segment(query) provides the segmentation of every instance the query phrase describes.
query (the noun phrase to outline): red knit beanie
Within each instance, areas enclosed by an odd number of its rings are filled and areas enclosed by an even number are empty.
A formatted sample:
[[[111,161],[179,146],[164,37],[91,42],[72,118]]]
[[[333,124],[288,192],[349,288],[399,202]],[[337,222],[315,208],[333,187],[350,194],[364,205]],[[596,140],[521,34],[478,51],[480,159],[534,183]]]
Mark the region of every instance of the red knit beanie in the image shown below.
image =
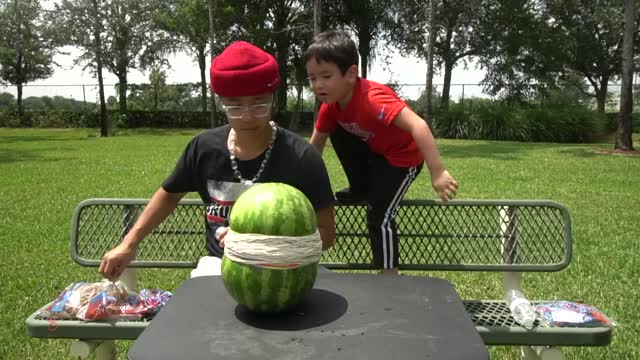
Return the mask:
[[[210,69],[210,85],[212,92],[224,97],[251,96],[275,92],[280,82],[280,77],[277,62],[273,56],[259,48],[245,41],[238,41],[228,46],[220,55],[213,59]]]

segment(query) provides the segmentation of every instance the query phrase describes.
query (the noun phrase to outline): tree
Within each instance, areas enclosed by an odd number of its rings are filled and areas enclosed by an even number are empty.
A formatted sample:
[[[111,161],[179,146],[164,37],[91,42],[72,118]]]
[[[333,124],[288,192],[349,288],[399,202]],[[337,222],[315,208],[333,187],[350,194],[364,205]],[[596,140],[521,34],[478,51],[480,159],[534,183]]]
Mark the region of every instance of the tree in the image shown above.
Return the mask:
[[[369,69],[371,64],[375,60],[377,44],[388,30],[390,22],[389,5],[387,1],[379,0],[357,0],[347,1],[334,0],[330,1],[325,1],[326,5],[327,16],[335,26],[351,30],[355,35],[357,39],[357,45],[360,58],[360,74],[363,78],[367,78]]]
[[[3,93],[0,93],[0,108],[9,108],[13,106],[16,106],[16,99],[14,95],[10,93],[5,92],[1,92]]]
[[[427,30],[428,34],[427,63],[426,86],[426,108],[424,114],[425,119],[431,119],[433,112],[432,104],[433,92],[433,79],[434,73],[433,69],[434,63],[434,56],[436,35],[435,33],[436,29],[435,18],[435,4],[436,0],[429,0],[429,5],[427,9],[428,26]]]
[[[123,113],[127,110],[126,98],[128,83],[127,77],[129,69],[144,69],[157,60],[153,54],[156,30],[152,21],[153,1],[147,0],[130,1],[126,0],[103,0],[103,8],[106,17],[105,26],[106,37],[104,44],[104,64],[107,69],[118,77],[119,85],[119,111]]]
[[[632,89],[633,77],[633,43],[634,31],[636,27],[635,22],[635,0],[624,0],[624,31],[622,57],[622,85],[620,101],[620,110],[618,124],[618,129],[616,138],[615,149],[628,150],[633,150],[632,130],[633,93]]]
[[[92,0],[88,12],[88,18],[91,23],[89,29],[92,29],[93,40],[91,44],[93,47],[93,53],[95,61],[95,67],[99,83],[100,114],[101,132],[101,137],[107,137],[110,135],[111,125],[107,116],[104,90],[103,69],[103,62],[102,39],[103,27],[100,18],[100,7],[99,0]],[[81,16],[83,12],[86,14],[85,7],[81,5]]]
[[[207,93],[206,88],[207,84],[206,73],[206,53],[208,41],[209,29],[209,20],[208,5],[202,1],[194,0],[178,0],[178,1],[167,3],[167,8],[157,10],[154,16],[154,20],[157,26],[168,33],[173,41],[166,42],[171,52],[184,51],[194,56],[199,66],[202,91],[202,99],[201,108],[203,112],[207,112]]]
[[[76,46],[84,52],[75,60],[75,64],[85,63],[84,69],[88,69],[97,76],[98,82],[100,105],[100,118],[101,136],[106,137],[110,135],[111,126],[106,111],[107,106],[104,93],[103,68],[104,59],[103,54],[103,42],[106,36],[103,19],[107,16],[103,11],[102,0],[63,0],[55,5],[55,9],[52,14],[57,24],[58,31],[56,35],[62,44]]]
[[[308,37],[312,30],[312,11],[310,1],[286,0],[240,0],[235,2],[236,29],[243,39],[252,41],[256,45],[262,47],[273,54],[278,62],[281,82],[276,94],[275,105],[277,113],[286,111],[287,92],[289,77],[289,68],[288,64],[292,57],[290,49],[293,45],[300,46],[302,39]]]
[[[565,49],[568,40],[564,33],[551,26],[544,11],[535,0],[489,0],[483,5],[488,15],[482,18],[479,25],[480,33],[481,52],[478,58],[480,66],[487,71],[482,83],[486,92],[492,95],[500,95],[507,100],[514,102],[524,101],[534,96],[539,95],[555,85],[566,71]]]
[[[215,34],[215,10],[217,2],[214,0],[208,0],[209,33],[210,59],[211,63],[216,55],[214,48],[216,43]],[[212,128],[217,127],[218,125],[216,114],[216,106],[215,97],[211,95],[210,100],[210,123]]]
[[[622,57],[623,31],[620,20],[623,16],[622,6],[617,2],[597,0],[572,1],[560,0],[551,0],[546,2],[549,22],[554,30],[565,34],[568,40],[562,41],[560,49],[565,50],[566,67],[572,71],[580,74],[586,78],[595,91],[589,94],[596,98],[598,111],[604,113],[609,81],[621,74],[622,64]],[[635,37],[633,41],[636,45],[640,44],[640,36],[638,36],[638,24],[634,26]],[[636,19],[639,14],[635,14]]]
[[[170,37],[161,41],[160,50],[172,52],[183,51],[193,56],[198,64],[200,73],[201,99],[201,108],[202,112],[207,112],[207,46],[211,47],[210,54],[219,54],[228,40],[229,34],[228,29],[233,25],[230,20],[233,8],[226,6],[225,1],[216,1],[212,5],[199,0],[178,0],[163,3],[163,7],[157,10],[154,16],[154,20],[159,29],[164,30]],[[209,10],[211,6],[212,16],[216,14],[215,21],[209,21]]]
[[[313,38],[317,35],[322,32],[322,0],[314,0],[313,5],[313,25],[314,23],[313,32]],[[313,116],[314,124],[317,119],[318,114],[321,104],[321,103],[318,99],[314,97],[314,118]],[[306,68],[305,72],[306,74]],[[306,67],[306,63],[305,66]]]
[[[158,111],[159,107],[158,108],[159,102],[159,96],[160,90],[166,86],[166,73],[163,71],[155,68],[151,70],[149,77],[150,84],[153,91],[153,111]],[[205,110],[206,112],[206,95],[205,97]]]
[[[155,37],[158,33],[153,26],[152,17],[152,0],[133,1],[121,0],[62,0],[60,4],[56,5],[61,33],[71,35],[66,37],[66,44],[78,47],[85,51],[75,62],[84,64],[95,71],[99,59],[103,66],[117,77],[119,82],[119,107],[121,112],[126,112],[126,96],[128,84],[127,77],[129,69],[144,69],[154,63],[157,59],[154,55],[154,49]],[[101,57],[97,59],[94,44],[89,44],[90,34],[95,38],[96,34],[91,31],[96,27],[100,28],[99,40]],[[83,8],[95,6],[94,12],[85,13],[88,17],[95,13],[96,18],[83,18],[75,15],[83,13]],[[89,21],[91,26],[87,26]]]
[[[306,70],[306,65],[304,61],[304,53],[308,45],[309,41],[305,41],[300,45],[296,46],[292,46],[290,50],[292,55],[292,59],[290,63],[289,74],[289,83],[294,85],[295,91],[295,100],[292,104],[287,106],[289,110],[293,109],[295,111],[292,117],[288,128],[293,131],[297,131],[299,126],[300,118],[300,113],[304,111],[304,99],[303,99],[305,84],[308,84],[308,78]]]
[[[439,2],[435,9],[435,61],[438,66],[444,67],[444,81],[442,92],[441,108],[447,109],[449,104],[449,95],[451,78],[453,69],[460,60],[464,61],[469,57],[478,55],[485,45],[481,38],[480,23],[489,17],[490,13],[485,9],[487,1],[477,0],[449,0]],[[429,47],[427,39],[429,34],[428,10],[429,2],[417,0],[402,0],[392,3],[394,16],[393,30],[389,35],[388,42],[396,42],[402,54],[414,54],[425,59],[429,57]]]
[[[18,116],[21,126],[29,126],[28,119],[24,115],[24,107],[22,101],[24,85],[35,80],[48,78],[53,72],[53,56],[58,52],[50,34],[51,28],[43,16],[43,12],[39,1],[27,0],[0,1],[0,28],[4,29],[0,33],[0,79],[17,87],[17,98]]]

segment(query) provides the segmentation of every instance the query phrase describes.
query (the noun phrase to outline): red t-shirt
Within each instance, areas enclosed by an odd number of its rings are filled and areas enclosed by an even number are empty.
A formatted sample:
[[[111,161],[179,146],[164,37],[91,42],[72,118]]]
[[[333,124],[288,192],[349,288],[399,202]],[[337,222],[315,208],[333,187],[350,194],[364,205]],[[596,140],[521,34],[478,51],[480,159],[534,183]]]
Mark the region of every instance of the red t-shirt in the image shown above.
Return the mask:
[[[407,104],[397,96],[395,92],[387,86],[362,78],[358,78],[350,101],[346,108],[340,110],[337,103],[325,104],[321,106],[315,127],[319,132],[330,133],[339,125],[350,133],[355,135],[366,141],[371,151],[384,156],[390,164],[400,167],[410,167],[420,165],[424,160],[423,156],[410,133],[392,125],[392,121]]]

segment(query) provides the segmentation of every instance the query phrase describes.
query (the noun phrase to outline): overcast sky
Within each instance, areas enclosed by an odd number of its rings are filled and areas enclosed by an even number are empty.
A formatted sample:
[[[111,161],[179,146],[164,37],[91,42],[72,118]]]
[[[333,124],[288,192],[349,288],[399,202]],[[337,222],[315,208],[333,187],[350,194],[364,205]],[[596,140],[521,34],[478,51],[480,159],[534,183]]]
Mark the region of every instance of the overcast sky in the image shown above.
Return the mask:
[[[72,97],[81,100],[85,97],[87,101],[97,101],[97,80],[88,71],[84,72],[80,66],[73,67],[74,57],[78,54],[72,47],[64,50],[71,51],[73,55],[65,56],[61,55],[54,58],[63,68],[57,68],[50,78],[32,83],[24,89],[24,97],[35,96],[58,96]],[[426,61],[411,57],[404,57],[394,52],[391,64],[384,70],[382,61],[376,61],[368,75],[368,79],[383,83],[393,81],[402,84],[421,84],[417,86],[404,85],[401,89],[401,95],[408,98],[415,98],[424,85],[426,76]],[[172,68],[167,70],[167,84],[191,82],[195,83],[200,81],[198,66],[188,55],[182,54],[168,58]],[[460,65],[453,70],[452,84],[476,84],[482,80],[484,72],[474,69],[472,65],[467,71]],[[106,86],[105,91],[107,96],[114,95],[115,90],[112,85],[117,83],[117,77],[106,70],[103,74]],[[148,83],[148,75],[134,70],[128,74],[128,83]],[[465,86],[465,97],[480,95],[480,86]],[[451,94],[455,100],[462,94],[462,85],[452,85]],[[8,87],[4,88],[0,87],[0,92],[9,92],[15,94],[15,87]],[[442,74],[438,74],[434,79],[434,84],[440,84],[442,80]],[[83,89],[81,85],[85,85],[83,95]]]

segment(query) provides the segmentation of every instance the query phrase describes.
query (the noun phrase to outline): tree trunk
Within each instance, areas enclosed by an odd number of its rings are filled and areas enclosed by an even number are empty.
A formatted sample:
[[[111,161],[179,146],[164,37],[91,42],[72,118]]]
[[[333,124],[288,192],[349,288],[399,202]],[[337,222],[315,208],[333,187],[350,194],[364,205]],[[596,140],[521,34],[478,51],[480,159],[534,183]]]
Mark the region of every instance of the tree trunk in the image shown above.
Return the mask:
[[[364,39],[360,36],[359,42],[360,42],[358,51],[360,52],[360,75],[363,79],[367,78],[369,70],[369,55],[368,55],[371,51],[367,43],[369,39]],[[363,36],[368,36],[367,34]]]
[[[296,104],[295,111],[292,116],[289,126],[289,130],[294,131],[292,132],[297,132],[299,128],[300,118],[303,111],[303,105],[302,100],[303,88],[302,84],[296,84]]]
[[[427,9],[428,29],[428,43],[427,64],[426,87],[426,110],[425,118],[431,126],[433,110],[433,77],[434,73],[433,64],[434,66],[433,54],[435,50],[435,23],[434,25],[435,18],[434,14],[435,10],[435,0],[429,0],[429,5]]]
[[[126,68],[118,72],[121,73],[117,76],[119,80],[118,92],[119,98],[119,111],[121,115],[126,114],[127,110],[127,91],[128,87],[127,72]]]
[[[280,73],[281,81],[276,93],[276,112],[285,112],[287,108],[287,104],[288,72],[287,60],[289,47],[287,43],[288,39],[286,40],[287,35],[283,34],[281,41],[277,41],[277,55],[276,53]]]
[[[607,92],[608,92],[608,77],[603,77],[600,82],[599,86],[600,87],[594,88],[596,96],[597,106],[597,111],[602,114],[606,113],[605,112]]]
[[[154,93],[153,91],[154,97],[154,102],[153,111],[157,112],[158,111],[159,97],[159,92],[158,83],[156,82],[153,83],[153,87]]]
[[[624,0],[624,33],[622,55],[622,85],[620,101],[620,108],[617,134],[616,138],[615,149],[626,150],[633,150],[632,131],[633,92],[632,88],[633,78],[633,42],[635,22],[634,16],[635,12],[635,0]]]
[[[94,27],[93,31],[95,50],[97,74],[99,83],[100,115],[101,137],[108,137],[110,134],[110,126],[108,116],[107,118],[106,104],[104,92],[104,85],[102,71],[103,66],[102,63],[102,55],[101,48],[102,44],[101,39],[101,33],[99,11],[97,0],[92,0],[93,15]]]
[[[215,0],[208,0],[209,22],[209,31],[210,61],[213,61],[214,55],[215,44],[214,31],[214,16]],[[218,126],[216,115],[216,111],[215,96],[211,93],[210,100],[210,125],[213,129]],[[208,92],[210,90],[206,89],[204,90]],[[206,78],[204,82],[206,84]]]
[[[321,32],[321,6],[322,0],[314,0],[314,12],[313,16],[314,26],[314,37]],[[315,124],[321,103],[317,98],[314,98],[314,114],[313,119]]]
[[[361,63],[361,77],[365,79],[367,78],[368,74],[368,57],[365,55],[361,55],[360,61]]]
[[[198,60],[201,80],[200,84],[201,88],[201,111],[206,114],[207,110],[207,92],[206,69],[206,58],[205,49],[203,48],[198,50]]]
[[[321,32],[320,21],[321,23],[321,5],[322,1],[320,0],[314,0],[314,12],[313,16],[314,26],[314,36]]]
[[[450,91],[452,72],[453,67],[454,63],[453,63],[452,59],[445,59],[445,66],[443,84],[441,102],[440,107],[444,110],[448,110],[449,106],[450,98]]]
[[[370,42],[371,38],[369,33],[361,32],[358,36],[359,45],[358,48],[360,56],[360,73],[362,78],[366,79],[368,75],[369,59],[369,55],[371,52]]]
[[[28,127],[31,125],[29,120],[25,117],[23,99],[23,85],[22,83],[18,83],[17,85],[16,83],[17,91],[17,97],[18,117],[19,123],[21,127]]]

